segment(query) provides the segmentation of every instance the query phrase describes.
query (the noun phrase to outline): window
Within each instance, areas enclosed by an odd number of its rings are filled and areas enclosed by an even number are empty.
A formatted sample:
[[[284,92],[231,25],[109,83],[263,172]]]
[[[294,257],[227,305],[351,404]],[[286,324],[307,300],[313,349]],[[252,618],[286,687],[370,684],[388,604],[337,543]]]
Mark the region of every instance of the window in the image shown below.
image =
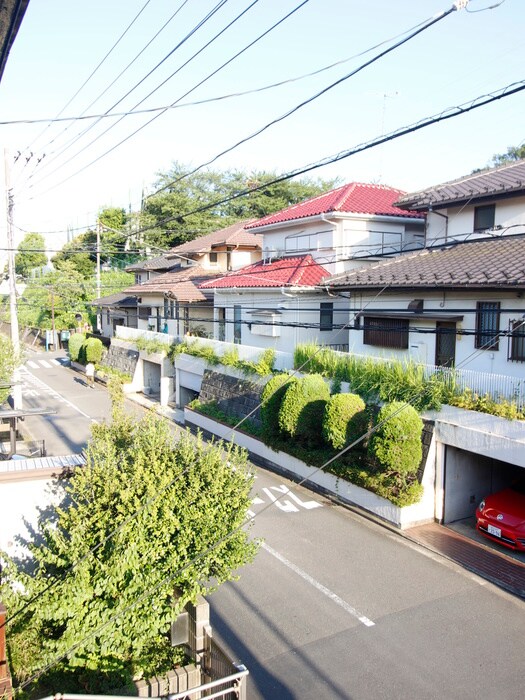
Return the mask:
[[[495,223],[495,203],[490,205],[487,205],[475,207],[474,212],[474,231],[477,232],[493,228]]]
[[[333,331],[333,303],[330,302],[320,303],[320,331]]]
[[[479,349],[494,350],[498,350],[498,340],[500,316],[500,302],[478,302],[476,314],[476,326],[475,347]]]
[[[210,252],[209,255],[209,261],[210,265],[217,265],[218,261],[218,253],[216,252]]]
[[[509,355],[508,359],[512,361],[525,362],[525,320],[514,320],[510,321],[510,327],[511,335],[509,339]]]
[[[404,349],[408,349],[408,341],[409,323],[408,319],[403,319],[383,317],[373,317],[365,316],[363,325],[364,333],[363,340],[364,344],[388,348]]]

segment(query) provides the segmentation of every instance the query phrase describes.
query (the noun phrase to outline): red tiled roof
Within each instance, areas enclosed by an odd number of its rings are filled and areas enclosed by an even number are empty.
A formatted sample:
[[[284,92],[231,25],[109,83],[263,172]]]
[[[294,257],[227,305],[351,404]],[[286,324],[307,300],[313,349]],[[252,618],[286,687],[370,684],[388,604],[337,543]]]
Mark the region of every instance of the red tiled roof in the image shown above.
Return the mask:
[[[248,229],[289,221],[302,218],[338,212],[343,213],[365,214],[379,216],[393,216],[417,218],[423,218],[419,212],[404,211],[394,206],[394,202],[400,199],[405,193],[400,190],[383,185],[360,183],[351,183],[323,194],[294,205],[246,225]]]
[[[328,271],[314,261],[311,255],[306,255],[295,257],[285,258],[269,263],[261,261],[240,269],[225,276],[199,285],[199,289],[228,288],[250,288],[296,286],[316,286],[329,275]]]

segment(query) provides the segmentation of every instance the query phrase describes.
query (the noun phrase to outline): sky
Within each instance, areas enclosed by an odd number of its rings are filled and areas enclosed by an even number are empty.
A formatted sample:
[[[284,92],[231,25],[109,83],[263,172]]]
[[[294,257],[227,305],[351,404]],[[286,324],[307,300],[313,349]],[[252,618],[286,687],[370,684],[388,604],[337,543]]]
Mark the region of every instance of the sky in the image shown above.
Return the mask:
[[[50,252],[62,248],[69,230],[77,233],[95,224],[98,210],[108,206],[138,211],[142,195],[154,192],[158,173],[167,173],[175,160],[196,168],[301,104],[306,105],[214,162],[212,169],[267,170],[286,173],[371,140],[524,79],[525,53],[525,2],[521,0],[473,0],[354,75],[347,75],[407,35],[409,30],[451,8],[452,0],[305,0],[302,6],[238,57],[233,57],[300,4],[302,0],[157,0],[31,0],[0,81],[0,122],[77,117],[63,122],[0,124],[0,140],[14,195],[15,245],[28,231],[44,233]],[[381,183],[409,192],[459,177],[488,164],[493,155],[525,141],[525,91],[443,123],[432,126],[311,172],[307,177]],[[166,111],[79,120],[80,116],[120,113],[176,105]],[[5,242],[5,200],[0,197],[0,235]],[[261,90],[285,80],[286,84]],[[213,37],[234,21],[218,38]],[[332,68],[308,75],[336,63]]]

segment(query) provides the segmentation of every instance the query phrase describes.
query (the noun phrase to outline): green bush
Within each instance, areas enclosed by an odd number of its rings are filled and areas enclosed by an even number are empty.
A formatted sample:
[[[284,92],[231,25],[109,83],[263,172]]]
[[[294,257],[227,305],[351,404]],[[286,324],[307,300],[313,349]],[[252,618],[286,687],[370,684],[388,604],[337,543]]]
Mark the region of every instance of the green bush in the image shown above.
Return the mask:
[[[321,428],[325,404],[330,397],[328,385],[320,375],[307,375],[297,381],[287,388],[279,412],[279,426],[281,430],[293,437],[302,439],[311,444],[319,442],[322,436]]]
[[[95,364],[100,362],[103,356],[104,348],[102,341],[98,338],[91,337],[86,340],[84,344],[85,350],[85,356],[86,362],[91,362]]]
[[[266,437],[270,437],[278,435],[280,431],[279,424],[279,412],[283,398],[289,386],[298,381],[297,378],[284,373],[273,376],[267,383],[262,391],[260,412],[263,427],[263,431]]]
[[[361,397],[355,394],[334,394],[328,400],[325,407],[322,426],[324,440],[336,449],[340,449],[353,442],[366,431],[365,404]]]
[[[415,474],[419,467],[422,457],[421,435],[424,424],[413,407],[401,402],[393,402],[383,406],[378,415],[378,428],[371,437],[369,443],[369,452],[375,459],[383,471],[405,474]]]
[[[68,347],[70,357],[72,361],[79,361],[79,357],[80,353],[82,347],[85,342],[86,338],[85,334],[79,333],[72,333],[69,340]]]

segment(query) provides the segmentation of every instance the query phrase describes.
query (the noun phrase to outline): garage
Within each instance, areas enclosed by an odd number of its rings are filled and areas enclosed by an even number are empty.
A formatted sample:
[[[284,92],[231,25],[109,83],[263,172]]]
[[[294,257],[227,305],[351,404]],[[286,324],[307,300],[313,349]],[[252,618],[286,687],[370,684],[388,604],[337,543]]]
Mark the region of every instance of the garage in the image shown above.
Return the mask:
[[[490,494],[501,490],[510,484],[525,471],[522,467],[447,445],[445,449],[444,468],[444,495],[443,524],[449,524],[462,519],[474,517],[476,508],[481,499]]]
[[[486,496],[501,490],[509,485],[517,478],[525,474],[525,431],[523,422],[443,405],[440,412],[435,415],[436,465],[436,491],[435,516],[443,525],[474,517],[477,504]]]

